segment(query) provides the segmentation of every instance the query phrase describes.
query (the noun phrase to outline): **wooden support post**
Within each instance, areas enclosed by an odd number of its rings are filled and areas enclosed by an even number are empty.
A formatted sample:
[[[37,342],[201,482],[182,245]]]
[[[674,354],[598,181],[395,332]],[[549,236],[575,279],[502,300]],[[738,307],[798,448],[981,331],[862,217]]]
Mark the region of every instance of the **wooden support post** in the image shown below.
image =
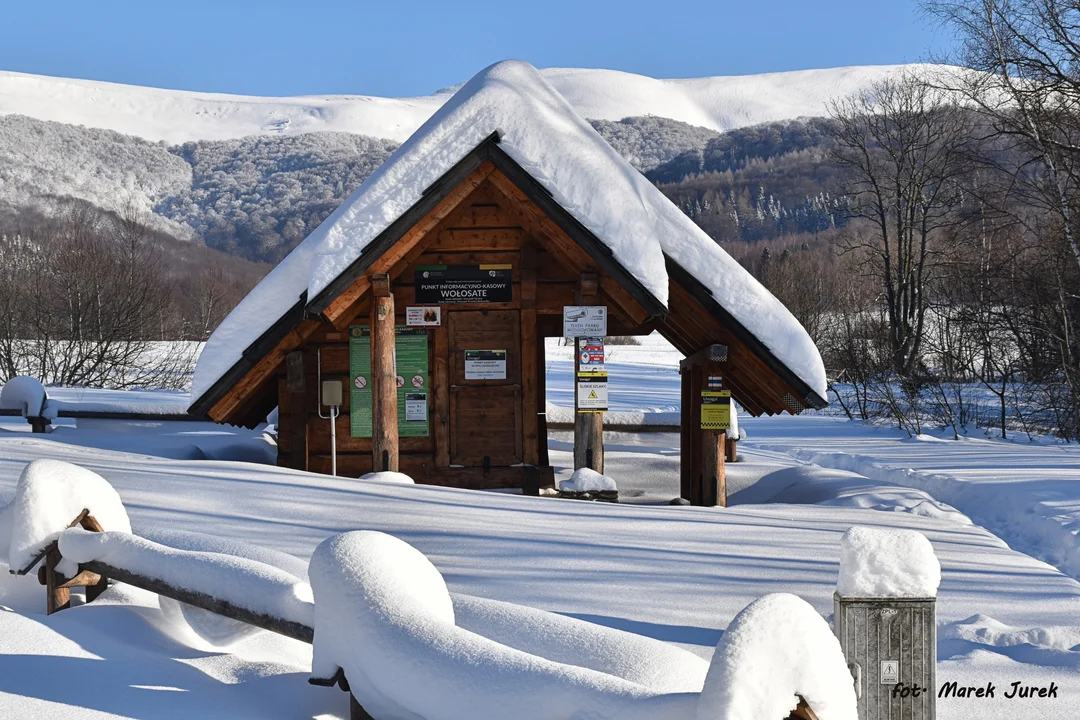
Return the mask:
[[[733,437],[727,437],[725,442],[726,446],[725,461],[733,463],[738,461],[737,454],[737,439]]]
[[[703,464],[703,474],[704,486],[702,494],[702,504],[706,506],[717,506],[726,507],[727,502],[726,493],[725,446],[726,435],[725,431],[702,430]]]
[[[372,276],[373,300],[370,323],[372,331],[372,396],[373,430],[372,437],[373,469],[377,471],[397,471],[399,467],[399,453],[397,387],[395,367],[395,307],[389,276],[384,273]]]
[[[47,428],[51,421],[44,417],[36,416],[26,418],[32,429],[32,433],[41,434],[47,433]]]
[[[536,466],[539,462],[539,419],[537,375],[544,370],[537,367],[537,351],[535,345],[543,342],[543,338],[538,338],[536,323],[537,319],[536,302],[537,285],[536,276],[536,247],[530,243],[524,246],[521,251],[520,275],[521,281],[521,314],[520,321],[521,343],[521,389],[523,440],[523,462],[528,466]]]
[[[580,355],[575,338],[575,347],[574,351],[575,363],[574,381],[575,413],[574,470],[586,467],[603,474],[604,466],[603,433],[603,413],[577,413],[577,386],[580,367]],[[597,305],[599,286],[598,276],[594,273],[581,273],[576,292],[576,300],[579,305]]]
[[[46,554],[45,576],[47,595],[47,614],[51,615],[70,606],[70,589],[64,585],[66,579],[56,571],[56,567],[62,558],[56,544],[54,542]]]
[[[283,431],[289,433],[290,452],[285,462],[287,467],[304,471],[308,470],[308,419],[311,412],[306,395],[306,382],[303,351],[292,351],[286,355],[286,389],[289,395],[286,405],[290,410],[286,417],[279,417],[279,424],[284,424]]]
[[[727,507],[725,458],[729,450],[726,431],[702,428],[702,391],[718,390],[716,379],[722,376],[722,367],[727,358],[727,347],[722,345],[709,345],[679,362],[682,385],[681,440],[680,476],[682,497],[694,505]]]
[[[542,467],[550,466],[546,409],[546,355],[545,338],[538,333],[536,348],[537,356],[535,364],[537,371],[537,402],[538,422],[537,426],[538,438],[538,464]]]

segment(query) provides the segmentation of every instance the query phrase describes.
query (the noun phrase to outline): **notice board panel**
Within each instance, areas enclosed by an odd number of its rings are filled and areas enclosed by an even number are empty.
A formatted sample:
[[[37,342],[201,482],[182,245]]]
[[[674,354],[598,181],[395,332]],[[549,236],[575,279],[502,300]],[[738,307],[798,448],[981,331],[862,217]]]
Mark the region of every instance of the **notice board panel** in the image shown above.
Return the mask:
[[[421,402],[429,403],[428,333],[425,329],[400,325],[395,328],[395,364],[398,412],[398,432],[400,437],[425,437],[429,435],[428,413],[424,413],[422,418],[417,405]],[[372,436],[371,354],[370,327],[357,325],[349,327],[350,411],[350,435],[355,438],[368,438]]]
[[[422,304],[494,303],[508,303],[513,301],[512,266],[503,264],[487,264],[483,265],[441,265],[416,267],[414,276],[415,302]]]

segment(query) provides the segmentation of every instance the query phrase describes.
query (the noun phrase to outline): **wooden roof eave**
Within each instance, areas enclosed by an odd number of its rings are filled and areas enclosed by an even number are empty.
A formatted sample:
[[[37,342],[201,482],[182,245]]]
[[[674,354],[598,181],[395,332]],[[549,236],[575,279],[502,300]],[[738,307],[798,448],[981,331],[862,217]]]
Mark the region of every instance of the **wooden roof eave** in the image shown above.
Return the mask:
[[[699,303],[723,324],[783,382],[794,392],[792,400],[800,406],[794,408],[788,401],[786,409],[794,413],[806,407],[821,409],[828,405],[827,400],[819,395],[804,381],[774,355],[764,344],[717,301],[712,292],[685,269],[669,256],[664,254],[669,276],[672,282],[678,282]]]

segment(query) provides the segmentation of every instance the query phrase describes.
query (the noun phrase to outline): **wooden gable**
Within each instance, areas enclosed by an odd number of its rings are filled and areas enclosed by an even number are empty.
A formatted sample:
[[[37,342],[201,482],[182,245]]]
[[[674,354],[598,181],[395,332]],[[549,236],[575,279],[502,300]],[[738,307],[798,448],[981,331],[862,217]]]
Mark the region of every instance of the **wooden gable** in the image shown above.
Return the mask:
[[[246,350],[241,361],[192,406],[193,412],[205,412],[215,421],[254,427],[280,402],[279,381],[285,374],[285,357],[344,329],[367,311],[373,274],[389,274],[400,308],[413,303],[411,269],[419,264],[494,263],[509,260],[515,267],[516,308],[536,314],[535,335],[540,338],[561,335],[561,306],[576,303],[575,289],[582,276],[591,273],[599,279],[600,302],[610,307],[610,335],[646,334],[656,329],[686,356],[714,342],[727,345],[730,353],[724,376],[739,402],[752,414],[790,412],[824,402],[725,311],[689,273],[668,259],[669,303],[666,309],[613,258],[610,250],[555,202],[549,193],[497,147],[497,137],[491,137],[431,186],[418,203],[376,238],[363,254],[316,298],[299,297],[295,307]]]

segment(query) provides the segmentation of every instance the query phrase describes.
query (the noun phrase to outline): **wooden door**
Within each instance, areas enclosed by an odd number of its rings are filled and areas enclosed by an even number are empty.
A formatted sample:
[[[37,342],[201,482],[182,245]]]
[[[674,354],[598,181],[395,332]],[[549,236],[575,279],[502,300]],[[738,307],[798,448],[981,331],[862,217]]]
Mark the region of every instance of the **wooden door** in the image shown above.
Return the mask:
[[[521,403],[520,313],[516,310],[492,310],[488,311],[448,311],[448,363],[450,387],[450,461],[452,465],[475,467],[487,465],[494,467],[517,465],[522,462],[523,450]],[[505,353],[501,370],[498,355],[499,350]]]

